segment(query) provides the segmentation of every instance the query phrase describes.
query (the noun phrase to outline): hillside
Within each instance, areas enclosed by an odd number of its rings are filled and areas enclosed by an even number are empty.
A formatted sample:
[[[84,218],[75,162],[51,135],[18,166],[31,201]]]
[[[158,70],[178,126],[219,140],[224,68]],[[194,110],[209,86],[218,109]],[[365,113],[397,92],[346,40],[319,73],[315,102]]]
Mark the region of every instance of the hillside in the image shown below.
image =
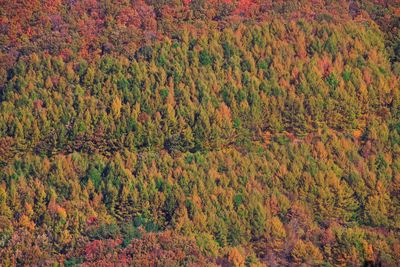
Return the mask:
[[[394,1],[329,1],[185,0],[141,1],[73,0],[41,1],[0,1],[0,266],[7,266],[275,266],[400,266],[400,5]]]

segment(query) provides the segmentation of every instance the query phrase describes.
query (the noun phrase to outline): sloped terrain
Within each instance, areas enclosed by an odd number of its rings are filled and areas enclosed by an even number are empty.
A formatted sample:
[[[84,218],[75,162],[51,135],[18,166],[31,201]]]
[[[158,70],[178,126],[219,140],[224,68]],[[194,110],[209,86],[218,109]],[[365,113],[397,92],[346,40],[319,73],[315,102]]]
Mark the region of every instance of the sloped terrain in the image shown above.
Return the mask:
[[[396,266],[400,264],[400,198],[399,43],[399,7],[394,3],[367,1],[259,1],[119,1],[9,1],[1,4],[0,143],[0,264],[5,266],[24,265],[54,265],[188,266],[195,265],[260,266],[313,265],[317,266],[370,265]]]

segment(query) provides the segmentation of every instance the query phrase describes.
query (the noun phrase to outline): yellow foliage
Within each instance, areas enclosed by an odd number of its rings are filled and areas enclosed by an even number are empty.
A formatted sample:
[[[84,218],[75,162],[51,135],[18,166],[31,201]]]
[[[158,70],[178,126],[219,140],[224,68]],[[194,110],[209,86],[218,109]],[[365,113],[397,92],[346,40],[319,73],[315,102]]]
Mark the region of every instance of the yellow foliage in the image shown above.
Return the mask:
[[[238,267],[245,266],[245,259],[242,254],[241,254],[237,248],[232,248],[229,253],[228,258],[229,261],[233,266]]]
[[[372,244],[369,244],[367,241],[363,240],[363,246],[365,254],[365,259],[369,261],[373,261],[374,259],[374,254]]]
[[[113,115],[117,118],[119,118],[120,117],[122,104],[121,100],[118,96],[116,97],[115,98],[112,103],[112,109]]]
[[[295,263],[304,263],[308,265],[318,265],[322,263],[323,259],[323,257],[319,249],[309,241],[303,242],[305,241],[299,240],[298,240],[293,249],[291,253],[291,255],[293,258]]]
[[[58,205],[57,204],[56,209],[57,214],[61,219],[65,220],[67,216],[66,210],[62,207]]]
[[[30,220],[28,216],[24,215],[23,214],[20,218],[19,222],[21,226],[22,226],[32,231],[35,227],[35,223]]]
[[[66,228],[61,234],[61,239],[64,244],[67,244],[71,242],[72,238],[72,236]]]
[[[278,217],[273,217],[271,221],[271,235],[276,238],[285,238],[286,236],[286,231],[283,224]]]
[[[47,77],[46,81],[45,82],[45,88],[48,89],[52,88],[53,86],[53,84],[50,77]]]
[[[28,204],[30,203],[25,203],[25,211],[27,215],[28,216],[32,216],[34,212],[33,213],[32,205]]]

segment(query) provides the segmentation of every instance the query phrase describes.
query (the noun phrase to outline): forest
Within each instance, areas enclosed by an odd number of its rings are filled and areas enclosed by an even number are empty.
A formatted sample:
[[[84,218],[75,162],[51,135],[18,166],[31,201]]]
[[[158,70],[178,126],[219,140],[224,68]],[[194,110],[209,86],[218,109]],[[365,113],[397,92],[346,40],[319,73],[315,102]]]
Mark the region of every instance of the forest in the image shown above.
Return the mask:
[[[287,0],[2,0],[0,4],[0,266],[348,266],[400,266],[400,2],[393,0]]]

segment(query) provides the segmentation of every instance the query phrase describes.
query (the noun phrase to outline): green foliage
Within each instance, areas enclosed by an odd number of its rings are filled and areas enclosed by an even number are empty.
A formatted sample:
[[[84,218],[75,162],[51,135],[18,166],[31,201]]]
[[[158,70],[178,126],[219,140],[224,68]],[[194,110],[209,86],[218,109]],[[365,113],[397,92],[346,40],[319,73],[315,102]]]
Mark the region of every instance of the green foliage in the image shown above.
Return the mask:
[[[209,65],[213,63],[213,59],[209,52],[206,50],[202,50],[201,52],[200,50],[199,56],[199,60],[201,64],[207,66],[205,65]]]
[[[111,3],[91,5],[89,0],[77,8],[73,2],[67,13],[71,13],[70,24],[79,13],[82,21],[65,28],[69,31],[89,31],[86,37],[77,35],[62,46],[58,40],[64,34],[51,34],[63,20],[54,15],[48,23],[37,23],[30,18],[47,19],[34,9],[28,19],[0,34],[3,41],[10,43],[1,50],[1,58],[8,59],[8,49],[19,57],[8,69],[0,68],[0,265],[50,265],[66,257],[64,265],[103,265],[108,263],[129,262],[135,266],[186,266],[201,258],[203,267],[216,261],[252,265],[275,259],[270,265],[399,265],[399,226],[400,151],[398,39],[370,22],[336,17],[327,10],[318,13],[304,1],[286,1],[269,5],[283,18],[262,21],[264,7],[258,6],[257,1],[236,1],[215,5],[208,1],[145,1],[131,5],[128,0],[118,6]],[[297,20],[288,16],[298,8],[312,9],[316,19]],[[19,32],[46,24],[46,40],[36,31]],[[175,28],[176,20],[193,24],[183,30]],[[377,16],[388,11],[371,10],[367,4],[362,7]],[[342,5],[336,1],[325,1],[328,6]],[[26,45],[27,39],[41,46]],[[0,10],[7,16],[12,9]]]

